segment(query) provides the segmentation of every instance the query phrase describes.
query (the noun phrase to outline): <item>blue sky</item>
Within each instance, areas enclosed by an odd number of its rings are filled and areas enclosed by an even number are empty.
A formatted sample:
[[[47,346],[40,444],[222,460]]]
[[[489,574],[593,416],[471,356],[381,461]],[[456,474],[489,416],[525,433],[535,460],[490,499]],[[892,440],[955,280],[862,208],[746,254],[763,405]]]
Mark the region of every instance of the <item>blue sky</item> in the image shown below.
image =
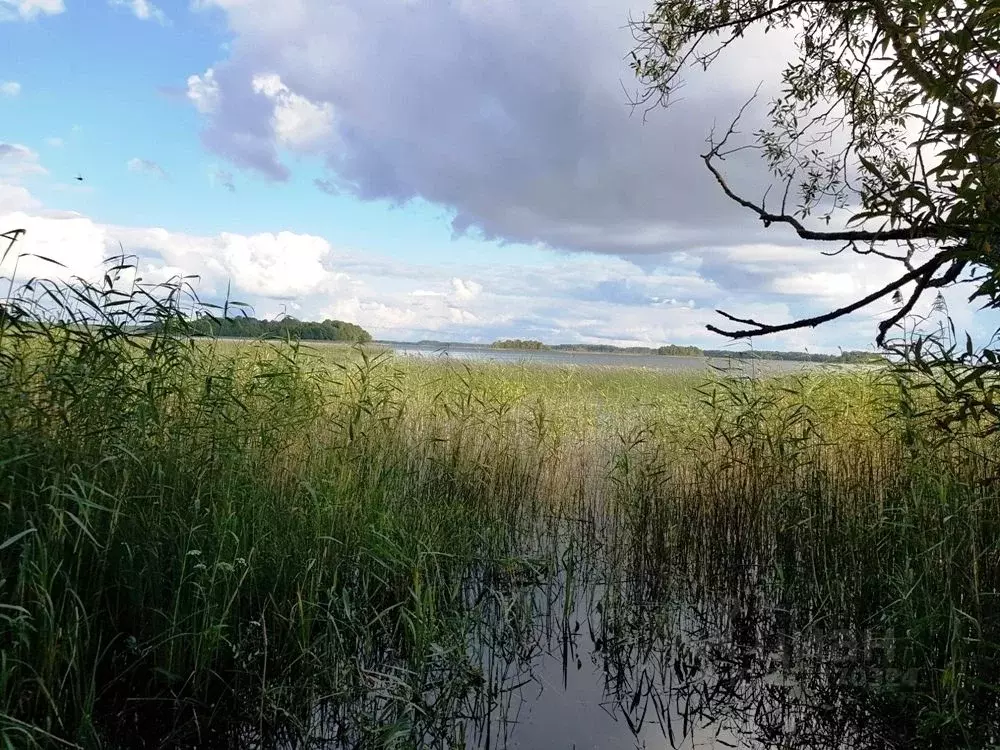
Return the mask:
[[[775,78],[774,40],[749,39],[731,64],[692,81],[683,103],[644,122],[627,107],[629,35],[623,23],[643,5],[615,0],[495,0],[157,0],[0,0],[0,230],[27,227],[23,250],[57,256],[75,273],[90,274],[120,244],[141,257],[147,278],[197,273],[206,299],[231,286],[262,315],[290,313],[303,318],[344,317],[384,338],[488,341],[503,336],[627,344],[692,343],[716,348],[726,342],[704,330],[717,308],[778,321],[845,302],[886,282],[893,269],[871,258],[827,258],[780,232],[766,233],[717,193],[695,155],[714,119],[730,115],[750,87]],[[875,327],[871,312],[816,331],[790,333],[756,345],[819,351],[868,347]],[[959,322],[976,323],[954,298]]]
[[[352,246],[386,247],[397,257],[434,261],[452,240],[448,209],[418,201],[402,210],[386,201],[364,201],[323,193],[312,184],[322,171],[304,159],[288,183],[275,183],[249,175],[233,175],[240,191],[229,192],[211,175],[233,169],[202,146],[198,113],[185,96],[185,82],[192,73],[203,71],[222,56],[230,37],[219,12],[193,12],[187,2],[162,2],[157,5],[168,22],[138,19],[129,3],[70,2],[62,13],[0,28],[12,64],[3,75],[21,86],[19,96],[5,99],[4,141],[29,145],[41,154],[49,175],[31,181],[32,191],[47,205],[70,208],[115,224],[161,226],[188,233],[208,234],[235,230],[246,233],[292,230],[323,235]],[[165,177],[153,180],[148,172],[128,170],[129,160],[143,159],[159,166]],[[67,200],[65,186],[82,174],[90,190]],[[461,240],[447,251],[464,253],[479,261],[477,244]],[[519,259],[530,262],[531,252]]]

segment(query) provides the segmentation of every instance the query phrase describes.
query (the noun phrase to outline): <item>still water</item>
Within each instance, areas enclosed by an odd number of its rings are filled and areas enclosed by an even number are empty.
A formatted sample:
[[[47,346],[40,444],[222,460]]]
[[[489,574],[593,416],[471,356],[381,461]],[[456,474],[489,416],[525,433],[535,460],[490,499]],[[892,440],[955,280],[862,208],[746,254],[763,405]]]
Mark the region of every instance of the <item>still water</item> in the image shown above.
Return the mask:
[[[478,617],[467,635],[466,647],[441,646],[439,664],[424,665],[410,695],[416,706],[398,728],[405,739],[398,747],[566,750],[738,748],[757,750],[766,748],[835,750],[906,747],[906,741],[869,699],[874,694],[907,690],[907,673],[892,665],[890,639],[878,631],[831,627],[800,611],[769,582],[754,573],[735,584],[689,577],[679,570],[667,578],[613,574],[613,579],[569,576],[564,569],[552,579],[479,587]],[[381,716],[398,715],[389,694],[415,676],[411,666],[372,664],[368,698],[345,713],[343,705],[316,712],[314,738],[294,748],[368,747],[372,739],[358,736],[352,727]]]
[[[554,366],[580,366],[622,368],[646,368],[666,371],[693,372],[708,370],[712,367],[751,369],[768,372],[792,371],[819,366],[818,363],[776,360],[709,359],[702,357],[689,357],[593,352],[509,350],[453,345],[445,347],[402,344],[390,344],[391,349],[397,356],[432,358],[442,358],[464,361],[496,362]]]

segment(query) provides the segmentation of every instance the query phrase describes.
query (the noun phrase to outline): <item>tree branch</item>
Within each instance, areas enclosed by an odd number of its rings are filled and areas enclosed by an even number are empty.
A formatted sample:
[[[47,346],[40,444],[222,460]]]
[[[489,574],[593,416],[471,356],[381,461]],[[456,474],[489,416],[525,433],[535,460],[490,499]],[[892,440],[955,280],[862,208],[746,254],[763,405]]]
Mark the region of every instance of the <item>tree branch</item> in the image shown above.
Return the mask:
[[[889,318],[879,323],[876,344],[881,347],[885,347],[885,338],[891,328],[906,317],[911,311],[924,292],[930,288],[939,288],[952,283],[956,280],[964,267],[964,263],[956,260],[943,276],[936,279],[932,278],[936,268],[929,269],[917,279],[917,283],[907,302]]]
[[[839,318],[856,311],[888,295],[915,280],[919,280],[917,289],[911,298],[909,308],[915,304],[916,300],[925,289],[932,286],[944,286],[949,278],[957,276],[961,269],[961,264],[955,263],[947,274],[936,281],[932,281],[933,274],[946,263],[957,260],[953,250],[949,249],[938,253],[925,263],[871,294],[846,306],[815,317],[800,319],[789,323],[773,325],[759,322],[752,319],[740,319],[721,310],[715,311],[730,321],[751,326],[753,328],[731,331],[724,330],[710,324],[705,327],[709,330],[732,339],[739,339],[816,326]],[[880,326],[879,343],[883,341],[886,331],[900,319],[894,316]],[[888,323],[884,330],[882,326]]]
[[[793,216],[785,213],[776,214],[734,192],[713,162],[720,154],[716,145],[709,152],[700,156],[727,197],[756,214],[766,227],[775,222],[791,226],[799,237],[806,240],[836,242],[865,242],[869,243],[899,241],[910,241],[924,239],[967,238],[971,235],[968,227],[956,226],[946,227],[939,225],[929,228],[912,227],[886,230],[856,230],[820,231],[809,229]]]

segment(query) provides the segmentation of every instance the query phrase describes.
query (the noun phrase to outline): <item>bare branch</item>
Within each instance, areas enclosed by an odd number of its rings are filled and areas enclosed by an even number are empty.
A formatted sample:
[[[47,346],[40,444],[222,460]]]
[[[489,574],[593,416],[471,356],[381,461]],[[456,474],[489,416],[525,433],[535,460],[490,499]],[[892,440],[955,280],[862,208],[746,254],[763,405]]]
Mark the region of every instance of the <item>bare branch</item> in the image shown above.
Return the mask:
[[[912,227],[882,230],[857,230],[819,231],[808,228],[792,215],[785,213],[777,214],[767,211],[763,206],[746,199],[734,192],[714,163],[715,159],[720,158],[720,148],[735,130],[732,126],[724,139],[713,146],[708,153],[700,156],[728,198],[756,214],[766,227],[774,223],[781,223],[792,227],[800,238],[808,240],[834,242],[865,242],[870,243],[926,239],[965,238],[971,236],[968,227],[960,226],[948,226],[939,224],[932,227]]]
[[[918,295],[931,286],[942,286],[946,284],[945,280],[952,274],[952,269],[936,283],[931,282],[933,274],[944,265],[957,260],[953,249],[940,251],[924,264],[900,277],[873,293],[848,305],[818,316],[775,325],[763,323],[750,319],[737,318],[721,310],[715,311],[729,320],[753,327],[749,329],[730,331],[721,329],[713,325],[706,326],[708,330],[733,339],[739,339],[804,328],[810,328],[842,317],[869,305],[878,300],[885,297],[909,283],[918,279]],[[955,278],[961,270],[960,263],[955,262],[953,266]],[[885,335],[880,326],[880,339]],[[885,331],[898,321],[892,321]]]

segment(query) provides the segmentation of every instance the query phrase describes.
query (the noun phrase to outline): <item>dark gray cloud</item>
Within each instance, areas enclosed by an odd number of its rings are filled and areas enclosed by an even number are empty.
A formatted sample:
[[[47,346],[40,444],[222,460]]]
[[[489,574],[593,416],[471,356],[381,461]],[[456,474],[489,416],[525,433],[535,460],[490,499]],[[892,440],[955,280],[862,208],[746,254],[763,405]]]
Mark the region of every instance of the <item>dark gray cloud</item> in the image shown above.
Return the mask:
[[[274,180],[286,181],[291,171],[279,161],[271,121],[273,106],[267,99],[253,92],[251,74],[244,75],[239,65],[231,64],[208,72],[205,76],[189,78],[187,93],[189,98],[199,110],[209,115],[211,119],[209,127],[202,132],[202,141],[207,148],[240,167],[255,170]]]
[[[625,23],[646,5],[640,0],[303,0],[277,11],[271,0],[202,0],[223,10],[234,39],[225,59],[188,81],[188,96],[206,118],[204,143],[234,164],[285,181],[297,155],[318,155],[328,170],[313,182],[323,192],[402,204],[417,198],[451,209],[453,229],[500,242],[541,243],[563,251],[581,274],[577,283],[563,279],[554,306],[538,309],[536,322],[507,316],[503,307],[475,323],[460,315],[441,329],[507,331],[532,324],[563,334],[614,330],[617,337],[701,336],[700,325],[719,321],[712,308],[779,322],[850,301],[882,284],[888,269],[876,263],[825,257],[780,226],[767,229],[723,195],[699,158],[712,127],[724,128],[760,82],[777,85],[789,35],[742,39],[709,73],[693,72],[674,107],[645,114],[628,106],[629,91],[637,88],[626,60],[633,41]],[[354,312],[389,330],[415,330],[421,308],[361,301]],[[764,166],[749,152],[726,161],[727,176],[738,191],[757,198],[767,182]],[[504,280],[506,295],[527,297],[555,283],[542,270],[527,269]],[[627,258],[642,272],[609,277],[587,266],[572,251]],[[769,103],[766,87],[740,129],[751,134]],[[785,337],[788,344],[818,339],[809,332]],[[388,268],[380,287],[399,281]]]
[[[294,102],[279,114],[272,99],[255,91],[254,77],[277,74],[291,92],[313,103],[332,105],[335,126],[320,148],[330,172],[317,187],[403,203],[416,197],[453,208],[455,230],[473,229],[490,239],[544,243],[557,248],[619,254],[654,253],[713,244],[738,244],[763,235],[748,217],[722,197],[697,157],[716,118],[728,119],[773,65],[762,61],[774,51],[753,41],[733,52],[737,64],[691,82],[682,101],[667,112],[654,112],[647,120],[628,106],[627,89],[636,87],[625,59],[633,41],[625,22],[640,9],[627,2],[553,0],[549,2],[454,0],[302,0],[283,15],[267,0],[215,1],[226,10],[235,38],[230,58],[216,65],[211,78],[219,93],[204,136],[206,145],[235,163],[283,181],[290,173],[278,155],[282,129],[296,126]]]

